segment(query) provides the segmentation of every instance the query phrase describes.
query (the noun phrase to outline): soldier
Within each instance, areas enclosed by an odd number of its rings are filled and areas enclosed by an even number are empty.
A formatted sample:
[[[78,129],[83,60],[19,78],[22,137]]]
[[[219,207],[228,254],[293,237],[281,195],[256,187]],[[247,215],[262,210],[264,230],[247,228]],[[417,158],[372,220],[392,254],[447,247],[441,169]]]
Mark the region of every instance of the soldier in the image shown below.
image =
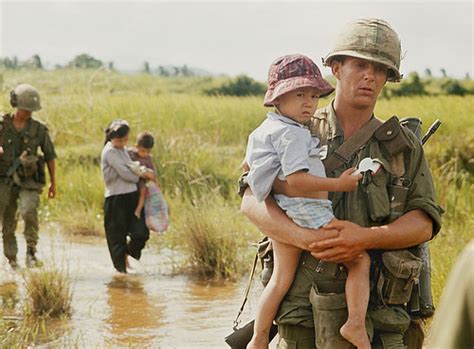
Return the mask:
[[[56,153],[46,125],[32,117],[32,113],[41,109],[40,98],[38,92],[34,87],[27,84],[19,84],[10,93],[10,104],[16,110],[12,113],[0,116],[0,224],[2,228],[4,253],[13,269],[17,267],[17,244],[15,234],[18,217],[18,210],[25,224],[24,233],[27,246],[26,263],[28,267],[39,265],[35,254],[38,240],[38,211],[41,190],[45,183],[44,163],[46,162],[50,179],[48,198],[54,198],[56,194],[55,169],[55,163]],[[41,148],[42,156],[38,155],[38,148]]]
[[[345,303],[344,286],[347,275],[340,263],[353,260],[365,250],[369,252],[372,261],[371,280],[373,287],[366,321],[373,348],[404,348],[404,334],[410,325],[410,317],[403,304],[411,292],[411,287],[400,294],[396,291],[397,300],[384,298],[393,293],[379,272],[386,262],[384,250],[395,250],[407,248],[429,240],[439,231],[441,209],[436,203],[431,174],[420,143],[412,132],[400,126],[395,117],[382,124],[374,115],[374,108],[379,94],[387,81],[398,82],[401,78],[399,70],[401,45],[397,34],[387,22],[379,19],[363,19],[352,22],[341,35],[335,47],[324,60],[324,64],[330,67],[337,81],[335,99],[326,107],[317,110],[311,124],[311,130],[328,149],[325,164],[328,177],[337,177],[348,168],[357,166],[361,159],[369,157],[378,161],[378,172],[365,172],[357,190],[347,193],[333,192],[330,196],[336,218],[344,221],[328,225],[328,229],[310,230],[295,225],[277,206],[271,197],[259,204],[250,189],[245,190],[241,210],[270,238],[306,250],[302,255],[293,284],[281,304],[276,319],[280,337],[279,348],[350,348],[351,344],[343,339],[338,331],[347,318],[347,307]],[[305,196],[304,192],[288,189],[284,182],[275,181],[273,188],[275,192],[293,196]],[[314,242],[315,234],[328,237],[322,241]],[[326,261],[323,269],[317,267],[320,260]],[[412,261],[405,261],[402,257],[401,264],[412,265]],[[398,215],[393,209],[403,207]],[[414,280],[406,280],[408,286]]]

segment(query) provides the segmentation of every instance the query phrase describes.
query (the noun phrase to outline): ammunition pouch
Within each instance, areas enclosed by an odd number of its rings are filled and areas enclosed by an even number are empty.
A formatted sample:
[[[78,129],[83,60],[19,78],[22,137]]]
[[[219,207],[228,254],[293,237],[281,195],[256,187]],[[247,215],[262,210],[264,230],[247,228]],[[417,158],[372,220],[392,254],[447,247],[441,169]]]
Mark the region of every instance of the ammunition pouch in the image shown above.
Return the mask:
[[[388,120],[374,132],[374,136],[391,156],[393,156],[409,149],[413,149],[414,146],[409,138],[401,131],[401,127],[398,118],[394,116]]]
[[[19,161],[20,162],[16,170],[13,174],[13,180],[16,185],[23,188],[28,189],[40,189],[46,184],[45,167],[45,161],[43,156],[26,155],[25,153],[20,156]]]
[[[382,253],[381,260],[382,263],[377,282],[377,291],[380,298],[384,304],[401,305],[407,303],[410,299],[414,285],[419,283],[419,279],[422,268],[422,260],[407,250],[395,250]]]

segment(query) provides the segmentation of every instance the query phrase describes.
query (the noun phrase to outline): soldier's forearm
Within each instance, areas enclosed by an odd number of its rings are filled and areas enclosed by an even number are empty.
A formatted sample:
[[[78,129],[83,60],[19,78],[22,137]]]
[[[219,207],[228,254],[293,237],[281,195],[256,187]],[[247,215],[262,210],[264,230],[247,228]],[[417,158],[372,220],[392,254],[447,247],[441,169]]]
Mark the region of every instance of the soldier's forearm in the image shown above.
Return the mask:
[[[55,184],[55,160],[49,160],[48,162],[47,160],[47,165],[48,171],[50,178],[50,182],[53,184]]]
[[[264,234],[270,238],[278,241],[287,244],[303,249],[307,249],[307,247],[314,237],[314,231],[300,227],[293,222],[278,206],[271,196],[263,202],[258,202],[256,198],[248,187],[242,199],[241,210]]]
[[[433,225],[431,218],[422,210],[412,210],[414,211],[407,212],[395,221],[387,225],[369,228],[371,237],[366,241],[367,245],[365,249],[400,249],[414,246],[429,240],[431,238]]]

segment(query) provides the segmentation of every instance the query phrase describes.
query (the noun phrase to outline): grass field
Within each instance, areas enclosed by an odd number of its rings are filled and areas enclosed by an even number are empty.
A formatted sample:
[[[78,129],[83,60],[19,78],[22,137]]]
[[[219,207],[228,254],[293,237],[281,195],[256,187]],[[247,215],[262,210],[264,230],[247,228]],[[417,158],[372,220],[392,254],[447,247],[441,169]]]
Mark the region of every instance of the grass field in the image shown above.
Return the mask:
[[[103,130],[112,119],[123,118],[131,122],[131,142],[139,131],[148,130],[156,135],[157,143],[153,151],[161,186],[171,206],[172,227],[163,244],[182,251],[187,257],[189,268],[204,262],[203,274],[209,275],[206,268],[214,266],[223,269],[214,276],[231,277],[248,269],[243,261],[248,261],[249,254],[234,251],[248,251],[249,243],[259,238],[259,232],[239,212],[239,198],[234,194],[248,133],[261,122],[266,112],[261,97],[214,97],[202,95],[201,90],[218,85],[219,79],[204,78],[170,79],[143,75],[131,76],[100,70],[99,71],[5,72],[1,84],[0,110],[9,111],[8,90],[19,82],[27,82],[37,87],[41,93],[44,108],[36,115],[49,124],[58,151],[58,197],[54,200],[42,199],[41,216],[44,221],[59,221],[66,233],[103,235],[102,222],[103,186],[99,165],[100,152],[104,141]],[[376,115],[385,119],[395,114],[401,117],[416,116],[423,120],[424,131],[438,117],[444,124],[425,147],[434,176],[439,201],[446,211],[443,228],[439,235],[431,244],[434,298],[438,301],[448,272],[460,251],[473,236],[471,228],[474,224],[473,173],[474,145],[473,94],[464,97],[440,96],[381,99],[376,108]],[[216,258],[229,257],[227,264],[222,265],[214,261],[202,260],[202,255],[207,254],[217,238],[224,250],[216,252]],[[205,240],[200,234],[210,233],[209,246],[204,246],[183,242],[195,234],[197,241]],[[326,105],[330,100],[324,99],[319,104]],[[201,223],[201,231],[192,228]],[[196,249],[202,250],[201,254],[196,255]]]

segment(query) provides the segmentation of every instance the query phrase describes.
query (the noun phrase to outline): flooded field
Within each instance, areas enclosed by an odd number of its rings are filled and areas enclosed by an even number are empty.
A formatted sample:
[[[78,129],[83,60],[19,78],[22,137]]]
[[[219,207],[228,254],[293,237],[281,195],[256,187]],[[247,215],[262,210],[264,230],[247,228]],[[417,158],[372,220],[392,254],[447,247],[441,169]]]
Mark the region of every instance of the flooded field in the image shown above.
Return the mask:
[[[136,274],[118,275],[112,267],[105,240],[99,238],[72,241],[62,236],[57,232],[41,233],[38,256],[47,264],[53,263],[68,271],[73,288],[72,315],[71,320],[47,322],[47,331],[50,336],[47,340],[38,338],[37,343],[41,347],[101,347],[172,348],[226,348],[223,338],[231,331],[233,321],[240,306],[247,279],[235,284],[208,284],[192,280],[184,276],[172,276],[170,262],[171,252],[158,253],[151,247],[145,248],[140,265],[135,265]],[[0,295],[9,294],[8,302],[17,302],[12,311],[12,315],[21,316],[21,300],[24,295],[24,282],[20,274],[11,272],[5,258],[2,257],[0,265]],[[243,318],[244,323],[254,312],[261,286],[255,279],[250,301],[247,306]],[[17,233],[20,253],[19,257],[20,265],[24,267],[24,237]],[[7,306],[7,301],[4,296],[2,306]]]

